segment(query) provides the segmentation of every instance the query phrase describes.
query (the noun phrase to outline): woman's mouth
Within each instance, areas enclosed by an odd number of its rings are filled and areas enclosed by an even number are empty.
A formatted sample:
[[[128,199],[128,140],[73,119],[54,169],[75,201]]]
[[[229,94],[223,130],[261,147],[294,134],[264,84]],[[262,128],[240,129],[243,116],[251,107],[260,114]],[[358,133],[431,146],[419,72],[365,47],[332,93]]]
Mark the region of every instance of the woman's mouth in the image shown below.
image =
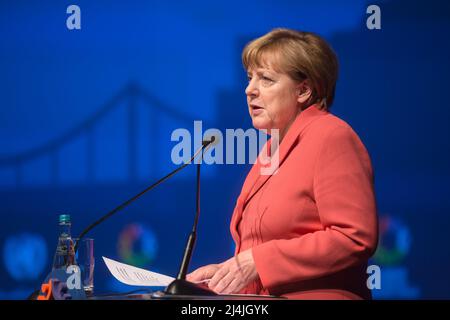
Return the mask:
[[[251,105],[251,112],[253,116],[256,116],[262,113],[264,109],[261,107],[255,105]]]

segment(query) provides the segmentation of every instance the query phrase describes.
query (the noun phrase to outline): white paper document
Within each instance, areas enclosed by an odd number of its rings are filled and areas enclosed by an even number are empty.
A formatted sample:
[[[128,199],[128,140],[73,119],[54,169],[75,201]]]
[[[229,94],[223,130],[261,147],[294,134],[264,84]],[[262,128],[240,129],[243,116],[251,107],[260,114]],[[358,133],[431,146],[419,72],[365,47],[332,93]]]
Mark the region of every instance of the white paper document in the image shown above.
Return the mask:
[[[123,283],[128,285],[139,286],[166,286],[170,284],[175,278],[161,274],[149,271],[118,262],[105,257],[102,257],[105,263],[109,270],[116,279]]]

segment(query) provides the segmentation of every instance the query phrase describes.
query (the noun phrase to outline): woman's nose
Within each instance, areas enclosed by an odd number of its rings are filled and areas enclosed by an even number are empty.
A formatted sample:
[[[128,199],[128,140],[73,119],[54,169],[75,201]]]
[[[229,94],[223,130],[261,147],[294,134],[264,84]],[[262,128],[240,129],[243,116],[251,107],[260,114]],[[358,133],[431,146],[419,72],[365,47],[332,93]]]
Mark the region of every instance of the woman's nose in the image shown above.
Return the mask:
[[[248,84],[245,90],[246,95],[249,96],[257,96],[258,94],[259,93],[257,88],[254,83],[253,78]]]

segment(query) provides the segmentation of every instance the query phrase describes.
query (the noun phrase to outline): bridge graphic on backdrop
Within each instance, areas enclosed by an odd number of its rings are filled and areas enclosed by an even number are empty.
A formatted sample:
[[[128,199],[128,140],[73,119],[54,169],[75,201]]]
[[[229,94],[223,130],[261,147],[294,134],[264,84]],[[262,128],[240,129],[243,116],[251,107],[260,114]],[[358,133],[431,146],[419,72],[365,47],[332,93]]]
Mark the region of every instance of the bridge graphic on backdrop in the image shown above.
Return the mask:
[[[19,187],[24,185],[24,167],[30,162],[45,156],[50,157],[50,183],[57,184],[60,180],[60,161],[59,152],[65,146],[83,135],[87,138],[86,151],[87,178],[91,183],[95,178],[95,152],[96,144],[95,129],[101,121],[109,115],[115,110],[120,107],[121,103],[125,103],[126,115],[124,120],[127,125],[127,135],[126,139],[127,153],[127,174],[129,180],[134,181],[138,180],[138,165],[137,161],[138,153],[139,108],[139,103],[149,108],[149,134],[148,139],[154,141],[158,141],[158,130],[161,124],[160,120],[162,116],[166,116],[186,127],[194,121],[187,115],[173,107],[168,105],[156,97],[145,90],[136,83],[130,83],[121,90],[102,106],[98,110],[95,114],[57,138],[45,144],[38,147],[15,155],[0,157],[0,169],[12,169],[14,173],[15,186]]]

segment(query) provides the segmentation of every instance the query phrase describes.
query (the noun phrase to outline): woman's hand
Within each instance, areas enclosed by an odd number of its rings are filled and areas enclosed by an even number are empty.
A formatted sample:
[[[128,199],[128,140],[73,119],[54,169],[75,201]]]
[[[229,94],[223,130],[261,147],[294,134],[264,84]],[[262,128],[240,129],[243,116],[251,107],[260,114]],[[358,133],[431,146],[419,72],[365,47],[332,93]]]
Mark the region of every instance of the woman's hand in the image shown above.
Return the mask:
[[[217,270],[219,270],[221,266],[221,264],[211,264],[199,268],[194,271],[186,276],[186,280],[190,281],[191,282],[197,282],[210,279],[213,277]]]
[[[230,294],[239,292],[251,282],[258,278],[258,276],[253,258],[251,248],[233,257],[219,265],[214,265],[220,267],[213,272],[212,269],[208,269],[208,275],[212,275],[211,279],[208,284],[209,288],[218,293]]]

